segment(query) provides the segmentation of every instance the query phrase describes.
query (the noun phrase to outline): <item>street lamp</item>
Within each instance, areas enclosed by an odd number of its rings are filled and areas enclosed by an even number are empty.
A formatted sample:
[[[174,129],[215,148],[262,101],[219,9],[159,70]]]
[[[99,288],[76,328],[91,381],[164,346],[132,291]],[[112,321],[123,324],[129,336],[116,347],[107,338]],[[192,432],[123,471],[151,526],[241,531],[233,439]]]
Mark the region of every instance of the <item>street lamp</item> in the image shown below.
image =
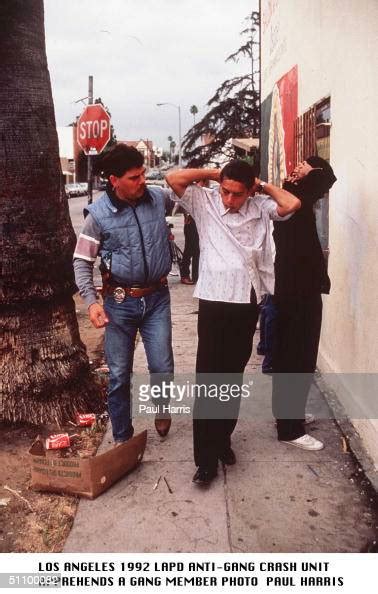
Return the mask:
[[[182,168],[182,151],[181,130],[181,106],[168,102],[162,102],[164,103],[159,103],[155,104],[160,107],[160,106],[164,106],[167,105],[175,107],[178,111],[179,127],[179,147],[178,149],[179,153],[179,160],[178,164],[180,169]]]

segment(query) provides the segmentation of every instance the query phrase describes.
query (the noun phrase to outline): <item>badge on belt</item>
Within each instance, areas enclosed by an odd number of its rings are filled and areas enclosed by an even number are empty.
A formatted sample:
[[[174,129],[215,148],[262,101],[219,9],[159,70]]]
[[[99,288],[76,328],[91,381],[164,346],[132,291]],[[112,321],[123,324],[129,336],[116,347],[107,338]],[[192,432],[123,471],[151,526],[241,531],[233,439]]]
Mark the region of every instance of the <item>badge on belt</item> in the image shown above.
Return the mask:
[[[114,289],[113,296],[115,301],[120,304],[121,303],[125,300],[126,294],[125,290],[121,287],[117,287]]]

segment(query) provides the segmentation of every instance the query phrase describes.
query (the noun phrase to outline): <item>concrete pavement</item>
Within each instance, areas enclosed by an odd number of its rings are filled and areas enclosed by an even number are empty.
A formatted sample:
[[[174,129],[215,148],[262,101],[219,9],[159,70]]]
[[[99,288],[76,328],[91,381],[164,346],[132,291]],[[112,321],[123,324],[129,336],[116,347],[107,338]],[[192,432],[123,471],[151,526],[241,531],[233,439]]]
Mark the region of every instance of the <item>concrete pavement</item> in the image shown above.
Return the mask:
[[[317,453],[302,451],[276,441],[274,424],[267,411],[266,420],[239,420],[233,438],[233,445],[237,458],[237,464],[224,470],[220,465],[218,476],[209,488],[201,488],[190,482],[195,469],[192,457],[191,418],[174,417],[171,430],[166,439],[160,439],[153,426],[153,417],[136,419],[135,430],[149,429],[147,447],[142,465],[94,501],[81,500],[72,530],[65,545],[64,552],[358,552],[374,539],[375,519],[368,495],[358,479],[358,471],[350,453],[344,451],[341,433],[331,420],[316,421],[311,433],[325,441],[327,448]],[[172,301],[175,366],[177,372],[194,371],[196,344],[197,301],[192,298],[193,288],[179,284],[179,277],[170,277]],[[134,370],[145,373],[146,365],[142,341],[137,344]],[[248,366],[248,373],[259,369],[261,359],[254,351]],[[109,426],[100,451],[112,447],[111,431]],[[179,243],[183,240],[179,217],[174,227]],[[315,387],[311,399],[314,403],[323,397]],[[263,404],[269,411],[270,401]],[[160,476],[159,486],[153,489]]]

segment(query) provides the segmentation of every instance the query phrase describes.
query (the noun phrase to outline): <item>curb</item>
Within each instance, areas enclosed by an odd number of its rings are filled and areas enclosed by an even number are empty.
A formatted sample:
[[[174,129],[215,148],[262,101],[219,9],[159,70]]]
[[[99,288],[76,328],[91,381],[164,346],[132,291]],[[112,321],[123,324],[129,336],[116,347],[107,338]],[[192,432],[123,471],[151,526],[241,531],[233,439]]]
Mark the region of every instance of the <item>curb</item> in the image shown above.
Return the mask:
[[[339,428],[347,443],[352,453],[363,470],[364,474],[375,494],[378,498],[378,471],[375,469],[373,461],[363,444],[359,434],[352,423],[350,419],[345,417],[345,412],[336,392],[328,386],[321,373],[317,370],[314,381],[334,414],[333,419]]]

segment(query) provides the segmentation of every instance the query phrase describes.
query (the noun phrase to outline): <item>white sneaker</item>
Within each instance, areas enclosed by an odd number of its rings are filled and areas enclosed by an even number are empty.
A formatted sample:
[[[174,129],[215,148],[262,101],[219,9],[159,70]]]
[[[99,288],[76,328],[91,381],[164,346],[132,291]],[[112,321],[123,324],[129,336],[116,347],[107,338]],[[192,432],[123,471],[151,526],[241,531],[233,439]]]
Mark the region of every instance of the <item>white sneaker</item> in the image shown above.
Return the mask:
[[[316,418],[315,417],[312,413],[306,413],[305,416],[304,424],[307,425],[311,424],[311,423],[315,422]]]
[[[282,443],[286,443],[305,450],[314,451],[318,451],[324,448],[324,443],[319,440],[308,434],[304,434],[304,435],[294,440],[287,441],[281,439]]]

